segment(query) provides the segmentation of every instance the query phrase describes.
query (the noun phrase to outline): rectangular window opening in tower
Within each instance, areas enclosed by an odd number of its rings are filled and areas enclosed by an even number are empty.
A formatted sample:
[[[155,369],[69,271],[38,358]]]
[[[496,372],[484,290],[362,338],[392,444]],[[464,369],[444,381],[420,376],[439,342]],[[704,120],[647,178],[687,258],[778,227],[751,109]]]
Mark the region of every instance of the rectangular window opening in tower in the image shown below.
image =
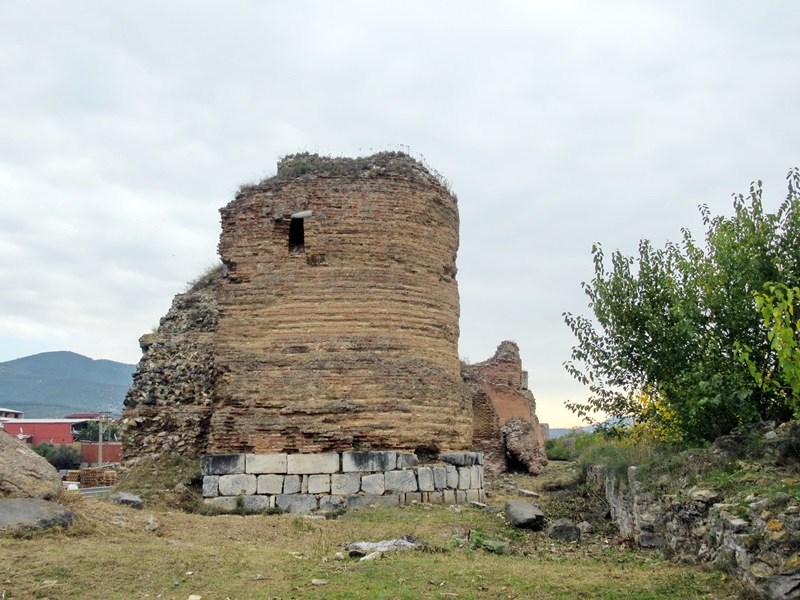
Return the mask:
[[[302,254],[304,251],[304,218],[292,218],[290,223],[289,232],[288,249],[290,254]]]

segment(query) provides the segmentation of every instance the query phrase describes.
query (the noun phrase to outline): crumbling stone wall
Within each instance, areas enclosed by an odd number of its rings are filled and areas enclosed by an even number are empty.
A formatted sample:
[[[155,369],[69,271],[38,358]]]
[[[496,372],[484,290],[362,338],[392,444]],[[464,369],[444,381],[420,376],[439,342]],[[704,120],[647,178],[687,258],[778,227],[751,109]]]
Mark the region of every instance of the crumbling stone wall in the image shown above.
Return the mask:
[[[505,341],[499,345],[494,356],[488,360],[462,369],[462,376],[471,389],[476,418],[473,425],[473,446],[484,451],[486,455],[485,468],[488,473],[502,472],[511,467],[521,466],[531,474],[539,474],[547,463],[543,436],[535,410],[535,398],[528,389],[528,375],[523,369],[517,343]]]
[[[125,404],[123,460],[169,451],[190,455],[232,453],[313,453],[376,449],[417,452],[424,456],[443,450],[469,450],[472,439],[472,401],[461,379],[457,348],[459,308],[455,261],[458,244],[458,214],[455,196],[422,165],[404,154],[384,153],[362,159],[325,158],[305,154],[289,157],[280,162],[277,176],[241,189],[234,200],[221,210],[222,230],[218,251],[224,264],[218,276],[178,297],[155,333],[142,336],[143,357]]]
[[[121,428],[123,442],[121,460],[127,462],[146,456],[172,452],[196,458],[206,452],[209,422],[216,402],[216,382],[219,374],[214,357],[214,340],[218,315],[218,290],[223,271],[221,266],[203,275],[184,293],[176,295],[170,309],[154,332],[142,336],[139,341],[142,352],[142,357],[133,376],[133,383],[124,400],[125,407]]]

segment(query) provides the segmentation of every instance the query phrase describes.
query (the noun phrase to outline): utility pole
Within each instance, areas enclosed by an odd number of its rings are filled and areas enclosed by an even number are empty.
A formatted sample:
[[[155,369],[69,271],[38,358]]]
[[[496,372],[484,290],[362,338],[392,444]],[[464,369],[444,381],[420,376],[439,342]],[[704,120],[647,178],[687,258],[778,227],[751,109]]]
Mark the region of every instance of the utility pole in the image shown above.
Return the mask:
[[[103,425],[105,417],[105,413],[100,413],[98,420],[98,467],[101,467],[103,463],[103,455],[102,451],[103,449],[102,445],[103,435]]]

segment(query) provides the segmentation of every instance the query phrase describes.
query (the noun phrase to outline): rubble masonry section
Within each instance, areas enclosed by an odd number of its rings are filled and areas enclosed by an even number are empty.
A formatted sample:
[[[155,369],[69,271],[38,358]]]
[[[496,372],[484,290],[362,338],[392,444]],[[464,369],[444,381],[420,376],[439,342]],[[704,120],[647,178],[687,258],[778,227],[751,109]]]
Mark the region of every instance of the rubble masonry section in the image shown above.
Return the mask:
[[[482,502],[485,498],[483,488],[483,452],[455,452],[440,454],[438,464],[420,465],[416,454],[392,451],[354,451],[339,453],[289,454],[223,454],[201,456],[201,467],[205,503],[225,511],[234,511],[239,505],[250,510],[277,508],[293,513],[301,513],[376,505],[396,506],[417,503],[463,504],[471,501]]]

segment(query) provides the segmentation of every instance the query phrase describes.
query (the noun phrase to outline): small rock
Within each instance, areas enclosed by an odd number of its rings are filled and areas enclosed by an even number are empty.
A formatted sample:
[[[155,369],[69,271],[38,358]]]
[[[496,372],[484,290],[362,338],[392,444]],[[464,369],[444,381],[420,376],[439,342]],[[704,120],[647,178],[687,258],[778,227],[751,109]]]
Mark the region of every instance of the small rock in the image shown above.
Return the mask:
[[[495,554],[502,555],[508,554],[510,548],[510,544],[508,542],[495,540],[487,540],[489,539],[483,541],[482,545],[484,549]]]
[[[203,596],[191,594],[187,599],[188,600],[202,600],[202,597]]]
[[[120,505],[129,506],[136,509],[142,509],[144,505],[143,500],[138,496],[134,494],[126,492],[118,492],[110,495],[108,498],[110,502]]]
[[[521,501],[507,501],[505,505],[505,515],[511,525],[520,528],[526,528],[536,530],[541,530],[544,526],[545,517],[541,510],[536,506],[527,502]]]
[[[334,555],[334,560],[344,560],[345,556],[344,553],[340,552],[336,552]]]
[[[577,525],[582,535],[588,535],[592,533],[593,529],[592,525],[587,521],[583,521]]]
[[[316,578],[311,580],[311,584],[314,585],[325,585],[329,583],[329,580],[325,579],[316,579]]]
[[[488,505],[485,504],[477,501],[470,501],[469,504],[471,506],[479,509],[484,510],[488,508]]]
[[[529,490],[521,489],[517,489],[517,495],[523,497],[533,497],[537,498],[540,496],[537,492]]]
[[[720,498],[719,494],[711,490],[705,489],[699,489],[691,492],[691,496],[690,496],[692,500],[702,502],[706,504],[711,504],[718,501]]]
[[[550,524],[547,529],[548,536],[552,539],[571,542],[579,541],[581,536],[581,529],[571,521],[562,517]]]
[[[382,552],[378,551],[370,553],[364,556],[359,559],[360,562],[376,560],[382,557]]]

